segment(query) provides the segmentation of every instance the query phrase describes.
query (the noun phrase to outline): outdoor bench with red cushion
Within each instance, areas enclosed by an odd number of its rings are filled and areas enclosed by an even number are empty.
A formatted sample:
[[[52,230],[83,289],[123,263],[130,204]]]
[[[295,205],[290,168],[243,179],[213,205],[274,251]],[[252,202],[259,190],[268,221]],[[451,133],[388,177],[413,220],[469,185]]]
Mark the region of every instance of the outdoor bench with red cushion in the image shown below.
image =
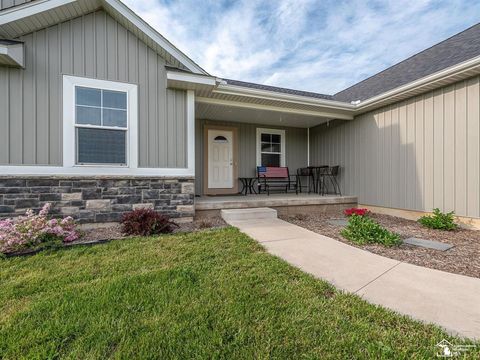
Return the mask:
[[[298,195],[298,189],[296,177],[295,175],[290,175],[288,167],[270,167],[258,166],[257,169],[258,189],[260,194],[262,190],[267,192],[268,195],[270,195],[270,188],[276,188],[285,189],[286,193],[293,188]]]

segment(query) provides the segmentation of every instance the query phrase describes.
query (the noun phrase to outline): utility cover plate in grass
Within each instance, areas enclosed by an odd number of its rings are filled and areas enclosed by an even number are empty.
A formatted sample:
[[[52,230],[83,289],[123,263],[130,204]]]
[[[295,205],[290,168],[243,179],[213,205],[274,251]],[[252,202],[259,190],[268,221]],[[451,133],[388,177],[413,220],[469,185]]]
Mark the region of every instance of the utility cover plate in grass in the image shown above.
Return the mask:
[[[347,226],[348,222],[347,220],[343,219],[330,219],[332,220],[327,220],[328,223],[335,226],[339,226],[343,227]]]
[[[453,245],[439,242],[417,238],[412,237],[404,240],[405,245],[406,244],[428,248],[443,251],[445,251],[453,247]]]

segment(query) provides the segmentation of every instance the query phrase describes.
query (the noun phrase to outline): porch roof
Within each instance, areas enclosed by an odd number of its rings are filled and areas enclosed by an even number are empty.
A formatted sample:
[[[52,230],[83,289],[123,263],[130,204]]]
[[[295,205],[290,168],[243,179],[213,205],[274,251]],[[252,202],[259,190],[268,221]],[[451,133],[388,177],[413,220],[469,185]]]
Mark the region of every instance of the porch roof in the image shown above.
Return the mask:
[[[302,127],[306,128],[318,125],[333,119],[353,120],[355,105],[333,100],[326,96],[314,96],[310,93],[297,91],[279,91],[266,86],[258,87],[247,86],[242,82],[227,80],[206,75],[192,74],[180,69],[167,67],[167,82],[169,87],[182,89],[195,90],[196,118],[215,120],[255,123],[267,125]]]

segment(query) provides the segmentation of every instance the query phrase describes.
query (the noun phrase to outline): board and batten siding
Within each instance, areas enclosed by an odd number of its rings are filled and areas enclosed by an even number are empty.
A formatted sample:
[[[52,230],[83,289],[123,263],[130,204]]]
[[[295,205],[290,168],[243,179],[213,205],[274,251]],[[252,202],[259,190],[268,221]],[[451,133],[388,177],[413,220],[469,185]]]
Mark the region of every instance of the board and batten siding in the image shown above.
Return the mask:
[[[279,129],[285,130],[285,139],[286,137],[285,150],[286,154],[285,161],[293,176],[298,168],[307,166],[307,129],[303,128],[285,127],[234,122],[206,120],[196,120],[195,127],[195,178],[196,194],[203,194],[203,190],[204,168],[205,164],[204,159],[204,125],[211,125],[237,127],[238,131],[238,177],[252,177],[256,176],[256,128]],[[242,190],[240,185],[239,190]]]
[[[311,156],[311,164],[341,165],[340,181],[342,192],[348,195],[357,195],[361,204],[412,210],[430,211],[434,208],[439,208],[444,211],[455,211],[457,215],[480,218],[480,80],[478,76],[359,116],[352,121],[332,123],[312,128],[310,132]]]
[[[12,7],[24,4],[25,3],[31,2],[33,0],[0,0],[0,10],[3,10]]]
[[[165,60],[117,22],[104,11],[99,11],[20,37],[25,42],[26,69],[0,67],[0,164],[21,165],[62,165],[62,74],[138,84],[139,112],[139,166],[153,168],[183,168],[187,166],[187,140],[186,91],[166,89]]]

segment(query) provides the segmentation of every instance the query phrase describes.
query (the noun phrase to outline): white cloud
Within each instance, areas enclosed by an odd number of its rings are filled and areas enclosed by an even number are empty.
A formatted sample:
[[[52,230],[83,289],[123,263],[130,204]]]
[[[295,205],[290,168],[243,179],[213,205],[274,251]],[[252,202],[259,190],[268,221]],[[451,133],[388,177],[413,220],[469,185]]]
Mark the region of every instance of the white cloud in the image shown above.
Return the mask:
[[[335,93],[401,60],[458,32],[479,21],[480,2],[468,0],[413,0],[363,1],[279,0],[272,2],[257,0],[222,1],[208,0],[200,2],[193,0],[163,1],[155,0],[126,0],[127,4],[169,40],[209,72],[217,76],[326,93]]]

